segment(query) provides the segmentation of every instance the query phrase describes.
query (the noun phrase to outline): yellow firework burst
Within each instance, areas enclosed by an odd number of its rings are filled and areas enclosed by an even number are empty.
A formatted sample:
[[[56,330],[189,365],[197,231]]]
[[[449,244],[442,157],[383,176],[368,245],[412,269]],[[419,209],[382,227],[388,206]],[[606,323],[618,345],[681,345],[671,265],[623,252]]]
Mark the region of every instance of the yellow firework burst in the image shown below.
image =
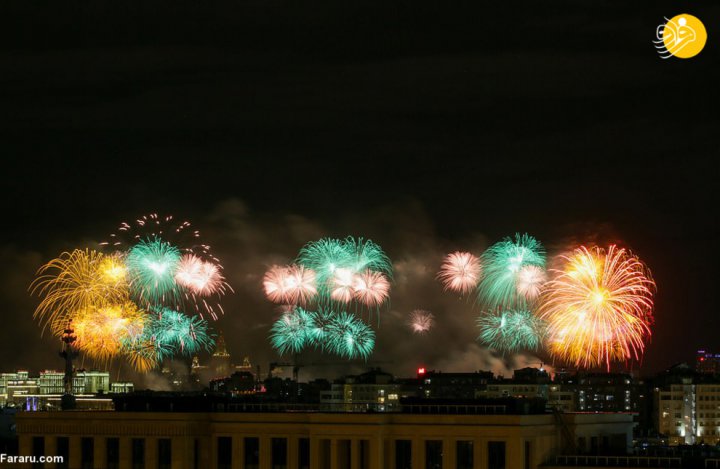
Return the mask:
[[[106,256],[96,251],[87,249],[65,252],[40,268],[37,277],[30,287],[32,292],[43,298],[33,314],[45,327],[49,326],[54,334],[60,335],[75,312],[116,304],[124,304],[128,297],[128,291],[124,276],[121,258],[117,256]]]
[[[100,362],[107,362],[119,355],[127,343],[132,342],[142,335],[147,315],[136,307],[134,303],[129,302],[119,305],[111,305],[99,307],[92,306],[73,313],[73,327],[77,337],[76,346],[90,358]]]
[[[609,369],[611,361],[624,361],[640,358],[644,350],[645,342],[651,335],[650,331],[655,285],[646,266],[635,255],[611,245],[608,249],[579,247],[571,255],[563,257],[564,267],[561,271],[556,271],[556,278],[549,282],[543,292],[538,313],[548,324],[548,349],[554,356],[575,366],[594,367],[604,364]]]

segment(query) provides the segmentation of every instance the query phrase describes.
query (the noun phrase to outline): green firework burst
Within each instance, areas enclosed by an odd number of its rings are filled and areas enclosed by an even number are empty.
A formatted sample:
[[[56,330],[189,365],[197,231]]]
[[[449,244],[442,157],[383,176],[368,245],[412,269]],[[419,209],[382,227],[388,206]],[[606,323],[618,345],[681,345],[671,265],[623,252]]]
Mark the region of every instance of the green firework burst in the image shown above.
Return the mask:
[[[497,311],[509,308],[523,308],[527,306],[525,298],[517,293],[517,279],[518,273],[524,266],[535,266],[545,269],[545,250],[541,243],[530,235],[517,233],[514,240],[508,237],[494,244],[484,252],[481,258],[483,273],[483,277],[477,288],[477,298],[482,308],[491,311]]]
[[[545,333],[545,323],[527,310],[505,310],[500,312],[484,314],[477,319],[477,325],[480,331],[478,340],[489,347],[502,352],[515,352],[523,350],[536,350],[541,346]]]

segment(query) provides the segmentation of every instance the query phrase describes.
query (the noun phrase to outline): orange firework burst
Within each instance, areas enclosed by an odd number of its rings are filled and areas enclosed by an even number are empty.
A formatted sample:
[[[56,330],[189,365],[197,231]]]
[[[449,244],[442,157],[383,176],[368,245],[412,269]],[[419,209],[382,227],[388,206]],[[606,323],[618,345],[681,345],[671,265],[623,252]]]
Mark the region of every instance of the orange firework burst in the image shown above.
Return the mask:
[[[91,306],[75,313],[73,320],[73,327],[77,336],[76,346],[92,359],[106,362],[115,357],[122,351],[126,342],[134,340],[142,334],[144,325],[146,321],[146,314],[142,311],[138,310],[134,303],[128,302],[124,304],[97,307]]]
[[[640,358],[644,350],[645,342],[651,335],[650,331],[655,285],[647,268],[638,258],[627,251],[612,245],[608,249],[579,247],[571,255],[563,256],[564,269],[556,272],[557,277],[546,284],[540,299],[539,316],[548,322],[548,346],[550,353],[562,360],[578,366],[593,367],[605,364],[608,370],[612,361],[624,361]]]

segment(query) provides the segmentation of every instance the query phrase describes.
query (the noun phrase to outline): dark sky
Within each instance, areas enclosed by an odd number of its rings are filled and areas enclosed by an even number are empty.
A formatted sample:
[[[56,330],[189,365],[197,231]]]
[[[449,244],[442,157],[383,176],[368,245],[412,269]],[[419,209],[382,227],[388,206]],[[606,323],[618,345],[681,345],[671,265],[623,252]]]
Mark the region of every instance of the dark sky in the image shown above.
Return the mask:
[[[418,1],[164,0],[30,2],[5,0],[0,13],[0,131],[3,225],[0,243],[3,312],[6,326],[0,345],[3,369],[58,367],[55,341],[41,338],[31,316],[35,301],[24,292],[36,267],[66,248],[90,246],[114,230],[121,221],[154,211],[192,220],[220,255],[237,295],[226,298],[228,314],[220,323],[232,354],[264,363],[276,358],[264,339],[274,311],[259,295],[260,278],[267,264],[290,261],[302,244],[316,236],[368,236],[383,245],[402,271],[375,358],[400,375],[411,374],[416,362],[442,368],[483,366],[473,357],[486,354],[473,344],[471,307],[443,295],[431,277],[443,252],[453,249],[483,249],[488,243],[521,230],[537,235],[552,251],[573,242],[617,242],[632,249],[649,265],[658,284],[656,326],[641,370],[649,373],[690,358],[697,347],[720,349],[720,317],[717,312],[719,123],[720,83],[720,6],[695,1],[686,12],[678,2],[561,1],[541,2]],[[652,47],[655,28],[664,18],[685,12],[699,16],[709,31],[705,51],[691,60],[660,60]],[[438,337],[418,340],[406,335],[401,346],[393,346],[404,315],[417,306],[436,310]]]

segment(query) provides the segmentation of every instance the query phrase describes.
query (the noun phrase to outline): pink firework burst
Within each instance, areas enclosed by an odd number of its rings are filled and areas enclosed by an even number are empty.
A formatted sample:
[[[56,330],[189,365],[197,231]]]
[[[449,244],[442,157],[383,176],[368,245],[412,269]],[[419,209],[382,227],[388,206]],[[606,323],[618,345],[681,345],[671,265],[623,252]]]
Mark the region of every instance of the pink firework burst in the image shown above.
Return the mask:
[[[462,294],[466,294],[476,287],[480,279],[481,273],[481,267],[480,260],[471,253],[458,251],[447,255],[444,259],[437,277],[443,284],[445,290],[451,290]]]
[[[208,296],[217,293],[224,293],[225,281],[219,266],[209,262],[204,261],[198,257],[192,254],[186,254],[181,258],[175,278],[177,283],[187,288],[194,294],[201,296]]]
[[[429,332],[434,325],[434,316],[431,312],[424,310],[415,310],[410,313],[407,324],[413,333],[423,335]]]
[[[540,295],[543,284],[546,282],[547,278],[545,270],[540,267],[532,265],[528,265],[520,269],[517,274],[516,284],[517,292],[528,300],[535,300]]]
[[[291,266],[274,266],[266,272],[263,280],[263,284],[266,296],[271,301],[280,304],[304,304],[311,300],[317,292],[315,281],[316,277],[314,271],[300,266],[293,265]]]
[[[288,277],[289,285],[287,289],[289,303],[294,304],[306,304],[312,300],[317,293],[316,280],[316,276],[315,272],[302,266],[293,265],[288,267]]]
[[[343,268],[338,268],[333,272],[331,298],[336,301],[347,303],[351,301],[354,295],[353,282],[353,273],[349,269]]]
[[[384,303],[388,298],[390,289],[390,284],[386,277],[381,272],[374,272],[370,270],[366,270],[359,274],[356,274],[353,278],[354,297],[360,302],[369,307],[377,307]]]

